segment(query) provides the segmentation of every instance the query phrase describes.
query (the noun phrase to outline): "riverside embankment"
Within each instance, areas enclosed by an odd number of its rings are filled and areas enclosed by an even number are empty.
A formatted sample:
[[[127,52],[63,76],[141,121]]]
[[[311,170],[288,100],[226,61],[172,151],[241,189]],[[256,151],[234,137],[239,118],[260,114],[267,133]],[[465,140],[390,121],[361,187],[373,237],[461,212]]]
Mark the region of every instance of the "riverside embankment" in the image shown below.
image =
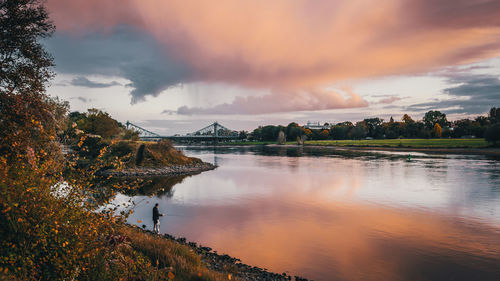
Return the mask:
[[[160,167],[143,167],[129,168],[118,170],[106,170],[100,173],[105,176],[133,177],[150,176],[165,176],[169,177],[173,176],[192,175],[211,170],[215,169],[217,167],[215,165],[208,163],[202,162],[198,163],[183,165],[175,165]]]
[[[281,274],[268,271],[267,269],[242,263],[240,259],[224,254],[220,254],[215,250],[209,247],[198,244],[194,242],[189,242],[185,237],[177,237],[167,234],[157,234],[133,225],[131,227],[132,231],[139,231],[147,235],[154,237],[158,237],[190,248],[193,252],[199,256],[206,267],[210,270],[221,273],[230,275],[231,280],[258,281],[285,281],[289,280],[302,281],[308,281],[308,279],[297,276],[292,276],[282,272]]]

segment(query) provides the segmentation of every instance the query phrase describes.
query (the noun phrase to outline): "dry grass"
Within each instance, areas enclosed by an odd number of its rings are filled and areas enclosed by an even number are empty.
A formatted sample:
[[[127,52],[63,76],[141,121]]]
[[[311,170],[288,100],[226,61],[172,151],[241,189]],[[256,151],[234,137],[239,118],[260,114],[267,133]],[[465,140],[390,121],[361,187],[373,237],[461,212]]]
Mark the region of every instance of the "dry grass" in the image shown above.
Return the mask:
[[[144,167],[162,167],[174,165],[190,165],[203,162],[200,159],[186,156],[181,152],[175,149],[171,142],[166,140],[158,142],[126,141],[122,141],[112,144],[110,148],[110,153],[107,157],[112,158],[117,157],[124,163],[126,168],[136,168],[137,166]]]
[[[173,241],[167,240],[155,235],[143,231],[134,227],[128,226],[124,226],[119,229],[120,233],[130,239],[130,243],[133,249],[147,257],[158,270],[158,274],[164,275],[171,271],[175,276],[175,280],[208,280],[213,281],[228,280],[227,274],[211,271],[204,266],[201,261],[199,256],[189,247]]]
[[[171,142],[163,140],[165,141],[156,142],[151,144],[145,144],[143,166],[158,166],[181,165],[186,165],[190,164],[201,163],[201,159],[186,156],[181,152],[174,148]]]

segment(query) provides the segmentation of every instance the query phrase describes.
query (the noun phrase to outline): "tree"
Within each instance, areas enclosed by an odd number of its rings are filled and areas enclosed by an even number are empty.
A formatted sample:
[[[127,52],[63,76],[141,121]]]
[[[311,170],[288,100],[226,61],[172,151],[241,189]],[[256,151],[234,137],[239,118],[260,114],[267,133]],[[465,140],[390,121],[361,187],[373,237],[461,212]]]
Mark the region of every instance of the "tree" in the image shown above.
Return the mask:
[[[17,94],[29,92],[43,92],[46,84],[54,75],[52,70],[53,64],[53,59],[49,53],[45,51],[42,44],[37,40],[51,36],[55,28],[48,18],[48,14],[43,4],[43,0],[2,0],[0,3],[0,30],[1,34],[0,45],[0,92]]]
[[[472,121],[468,119],[460,119],[462,120],[457,120],[453,122],[454,128],[452,136],[455,138],[459,138],[463,136],[470,135],[472,135]]]
[[[319,133],[321,139],[325,140],[328,139],[329,135],[329,130],[325,130],[327,129],[323,130]]]
[[[490,110],[488,118],[489,118],[491,124],[497,123],[500,122],[500,108],[492,107]]]
[[[262,140],[265,141],[275,141],[277,138],[279,133],[282,129],[282,127],[280,126],[267,125],[267,126],[262,127]]]
[[[365,124],[368,131],[367,130],[367,134],[369,137],[378,138],[382,138],[383,136],[383,130],[381,126],[383,122],[383,119],[377,118],[371,118],[367,119],[362,120]]]
[[[435,124],[437,123],[442,127],[447,126],[448,122],[446,118],[446,114],[442,113],[439,111],[428,111],[425,115],[423,119],[424,124],[427,129],[432,130]]]
[[[419,134],[420,128],[418,127],[422,126],[422,123],[418,122],[418,123],[413,120],[408,114],[404,114],[402,118],[402,120],[404,123],[404,129],[402,134],[407,138],[417,137]]]
[[[252,133],[251,134],[251,138],[252,140],[256,140],[257,141],[262,140],[262,126],[257,127],[259,128],[254,129]]]
[[[490,123],[490,121],[488,117],[484,116],[477,116],[474,120],[476,121],[474,122],[478,122],[481,126],[488,126]]]
[[[99,211],[96,207],[112,198],[114,191],[96,185],[95,172],[103,168],[102,158],[89,164],[91,168],[83,169],[77,164],[78,157],[72,152],[63,157],[58,141],[59,133],[68,127],[66,123],[68,107],[66,103],[47,96],[44,92],[45,84],[51,76],[50,67],[52,60],[37,41],[41,37],[48,36],[51,26],[47,20],[47,14],[40,1],[18,0],[0,0],[0,196],[0,280],[137,280],[160,280],[173,279],[158,270],[159,265],[166,264],[156,256],[156,268],[152,266],[153,260],[148,253],[137,253],[129,246],[123,252],[119,244],[125,241],[115,221],[123,221],[123,217],[115,216],[114,212]],[[112,160],[113,167],[121,167],[119,160]],[[119,183],[115,188],[125,190]],[[193,274],[188,279],[195,279],[197,275]],[[190,260],[196,261],[194,255]]]
[[[414,123],[415,122],[408,114],[404,114],[402,118],[402,121],[406,123],[406,124],[410,123]]]
[[[309,129],[303,129],[304,134],[308,137],[310,137],[312,135],[312,131]]]
[[[385,133],[385,137],[389,139],[394,139],[404,134],[404,129],[406,124],[402,122],[393,122],[395,121],[391,122],[385,123],[381,126],[384,128]]]
[[[107,113],[97,109],[89,109],[87,113],[84,114],[85,118],[81,118],[77,121],[78,127],[86,133],[98,135],[105,139],[116,137],[122,131],[122,127],[119,122],[114,119]]]
[[[452,136],[452,132],[449,127],[444,127],[446,128],[443,128],[441,136],[445,138],[451,138]]]
[[[330,137],[333,139],[338,140],[347,139],[351,130],[354,126],[351,122],[347,121],[345,122],[339,123],[332,127],[330,131]]]
[[[442,129],[440,125],[438,124],[440,123],[436,123],[433,128],[433,136],[439,138],[441,137],[442,133]]]
[[[68,105],[50,97],[44,94],[45,85],[52,76],[53,59],[43,48],[38,39],[50,36],[54,30],[54,26],[50,22],[42,1],[34,0],[0,0],[0,7],[0,147],[0,155],[6,155],[8,161],[19,161],[18,157],[33,159],[39,157],[42,162],[48,162],[53,158],[59,158],[58,147],[54,140],[58,131],[64,130],[63,125]],[[61,165],[54,165],[52,169],[56,169]]]
[[[490,125],[487,130],[486,130],[484,135],[485,139],[489,142],[492,142],[495,146],[500,140],[500,123],[496,123],[491,125]]]
[[[351,131],[351,135],[353,139],[361,139],[366,137],[367,130],[365,124],[364,126],[364,122],[357,122],[353,129]]]
[[[293,141],[297,139],[297,137],[300,137],[305,134],[303,130],[297,123],[293,122],[289,124],[288,124],[285,130],[285,134],[287,138],[288,141]]]
[[[51,192],[62,175],[75,166],[67,164],[61,152],[57,138],[59,131],[64,131],[68,104],[47,96],[44,92],[45,85],[53,75],[51,71],[52,59],[37,40],[50,36],[54,28],[48,20],[47,13],[41,1],[29,0],[0,0],[0,187],[0,255],[0,266],[3,270],[0,279],[13,280],[39,279],[44,280],[63,279],[81,272],[83,267],[89,268],[96,260],[92,257],[99,251],[99,233],[104,233],[104,229],[95,225],[93,219],[98,216],[86,209],[88,203],[78,198],[79,188],[87,184],[74,182],[66,178],[73,191],[63,198],[58,198]],[[88,178],[88,174],[78,171],[74,175]],[[96,243],[85,243],[86,238]]]
[[[488,126],[483,124],[482,121],[479,117],[475,119],[477,120],[475,121],[473,122],[471,127],[471,131],[472,135],[476,136],[476,137],[480,138],[484,137],[484,134]],[[478,121],[479,118],[480,121]]]
[[[248,135],[248,132],[243,130],[239,132],[239,139],[247,139]]]

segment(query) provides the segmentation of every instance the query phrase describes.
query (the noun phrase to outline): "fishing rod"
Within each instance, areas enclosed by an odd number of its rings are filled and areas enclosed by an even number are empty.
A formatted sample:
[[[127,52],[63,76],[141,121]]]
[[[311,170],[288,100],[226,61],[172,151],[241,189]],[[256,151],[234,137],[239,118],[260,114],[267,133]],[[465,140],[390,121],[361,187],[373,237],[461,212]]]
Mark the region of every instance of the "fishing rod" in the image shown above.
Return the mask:
[[[187,215],[175,214],[163,214],[163,216],[173,216],[184,217]]]

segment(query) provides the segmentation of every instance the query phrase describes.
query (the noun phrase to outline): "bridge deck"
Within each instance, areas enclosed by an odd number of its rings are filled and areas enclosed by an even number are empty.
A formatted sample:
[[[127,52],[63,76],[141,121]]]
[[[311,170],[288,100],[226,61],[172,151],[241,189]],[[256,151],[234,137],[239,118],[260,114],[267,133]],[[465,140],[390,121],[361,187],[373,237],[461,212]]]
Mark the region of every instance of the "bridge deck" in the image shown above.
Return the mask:
[[[179,140],[206,141],[229,140],[235,140],[239,138],[239,134],[235,131],[228,129],[216,122],[191,134],[184,135],[162,136],[158,134],[143,128],[127,121],[127,128],[131,127],[132,128],[140,132],[139,138],[143,140],[158,140],[162,139]]]

